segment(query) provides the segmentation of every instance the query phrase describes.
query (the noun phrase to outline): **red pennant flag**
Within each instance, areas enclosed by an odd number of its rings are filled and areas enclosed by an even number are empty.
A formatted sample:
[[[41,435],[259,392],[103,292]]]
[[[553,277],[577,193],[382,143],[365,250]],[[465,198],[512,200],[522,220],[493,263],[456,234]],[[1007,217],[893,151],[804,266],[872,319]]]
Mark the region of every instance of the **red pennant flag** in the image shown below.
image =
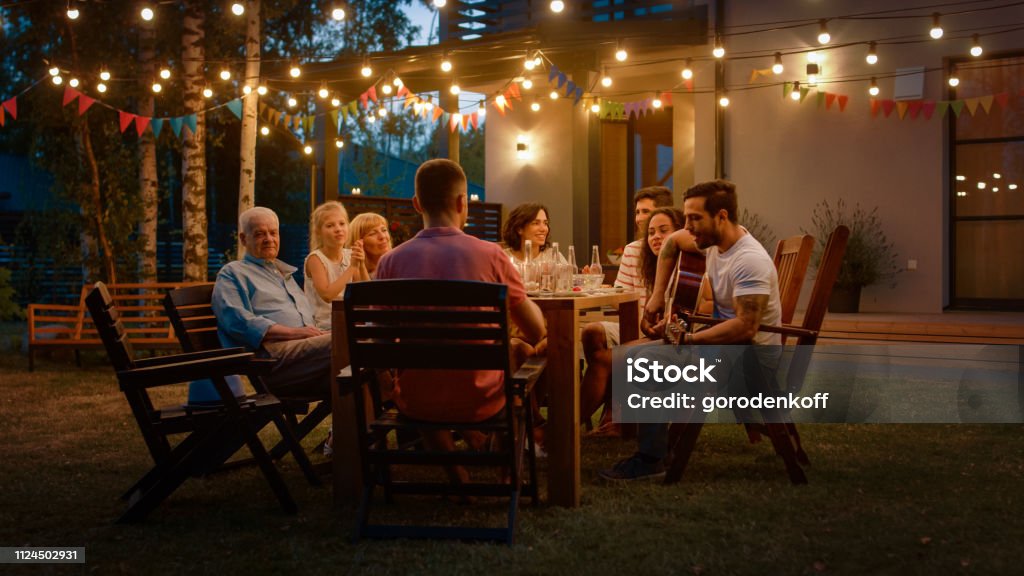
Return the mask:
[[[0,127],[3,127],[5,123],[5,113],[3,107],[0,107]]]
[[[840,112],[844,112],[848,101],[848,95],[839,95],[837,98],[838,100]]]
[[[16,97],[13,97],[3,102],[3,107],[10,115],[13,119],[17,120],[17,106]]]
[[[825,92],[825,106],[828,111],[835,100],[837,95],[833,93]]]
[[[517,99],[521,99],[521,93],[518,85],[515,81],[509,85],[508,93],[511,97]]]
[[[494,107],[498,110],[503,117],[505,113],[504,109],[506,105],[506,100],[504,96],[499,94],[494,100],[493,103]]]
[[[91,106],[96,100],[83,94],[80,94],[78,104],[79,116],[83,115]]]
[[[922,107],[924,116],[926,120],[930,120],[934,112],[937,104],[933,101],[924,102]]]
[[[692,92],[693,90],[693,82],[692,78],[684,81],[684,84],[688,92]]]
[[[999,103],[1001,107],[1006,108],[1009,102],[1009,96],[1010,96],[1008,92],[1002,92],[994,95],[995,100]]]
[[[67,86],[64,93],[62,106],[66,106],[77,98],[81,94],[76,90],[68,86]]]
[[[915,101],[910,103],[909,108],[909,112],[912,119],[916,119],[921,110],[923,106],[923,101]]]
[[[871,103],[871,113],[872,117],[877,117],[878,112],[880,108],[880,104],[878,100],[872,98]]]
[[[470,115],[470,121],[472,125],[474,130],[478,130],[478,112],[475,112]]]
[[[444,113],[440,106],[436,106],[433,108],[432,121],[436,122]]]
[[[136,130],[138,135],[141,136],[149,125],[152,118],[146,117],[136,116],[135,120]]]
[[[409,93],[408,89],[403,84],[398,90],[396,94],[399,97]]]
[[[664,106],[671,106],[672,104],[672,94],[669,92],[664,92],[661,97]]]
[[[467,115],[462,115],[461,124],[462,131],[464,132],[467,130],[469,121],[469,116]],[[474,115],[475,117],[475,112]]]
[[[124,133],[125,129],[135,120],[135,115],[119,110],[120,133]]]
[[[369,93],[365,92],[361,94],[360,93],[359,99],[364,108],[368,108],[368,94]]]
[[[882,107],[884,115],[888,118],[891,114],[895,108],[895,101],[891,100],[882,100]]]
[[[458,125],[460,124],[460,120],[456,114],[452,114],[449,119],[449,131],[453,133]]]
[[[378,102],[378,99],[375,86],[370,86],[367,91],[369,97],[374,103]]]

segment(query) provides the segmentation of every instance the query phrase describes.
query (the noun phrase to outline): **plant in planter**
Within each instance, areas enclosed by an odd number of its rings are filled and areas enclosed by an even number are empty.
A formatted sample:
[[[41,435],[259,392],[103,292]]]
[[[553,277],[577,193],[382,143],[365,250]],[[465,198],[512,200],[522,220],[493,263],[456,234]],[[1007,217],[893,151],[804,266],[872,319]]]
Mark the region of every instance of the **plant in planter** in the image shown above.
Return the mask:
[[[743,208],[740,213],[738,221],[743,227],[759,241],[770,256],[774,254],[776,249],[776,239],[775,235],[765,222],[762,220],[758,214]]]
[[[825,199],[815,206],[812,215],[812,229],[810,233],[817,239],[811,265],[818,268],[826,241],[833,230],[841,224],[850,228],[850,236],[840,271],[830,299],[829,310],[833,312],[858,312],[860,292],[863,287],[883,282],[889,282],[891,287],[895,287],[895,276],[901,270],[897,263],[897,256],[894,243],[890,242],[884,233],[877,206],[869,211],[856,204],[851,212],[841,198],[833,206]]]

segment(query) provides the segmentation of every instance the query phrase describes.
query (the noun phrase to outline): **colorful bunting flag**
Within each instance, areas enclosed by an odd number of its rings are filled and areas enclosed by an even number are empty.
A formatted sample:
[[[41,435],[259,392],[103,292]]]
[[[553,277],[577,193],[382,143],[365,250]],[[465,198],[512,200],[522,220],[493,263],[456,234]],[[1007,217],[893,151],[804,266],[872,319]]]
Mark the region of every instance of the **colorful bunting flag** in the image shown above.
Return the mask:
[[[848,101],[848,95],[838,95],[838,101],[840,112],[844,112]]]
[[[882,105],[883,113],[887,119],[891,114],[895,108],[895,101],[886,99],[882,101]]]
[[[558,76],[559,76],[560,72],[556,65],[552,64],[549,70],[548,82],[550,83],[552,81]]]
[[[923,113],[926,120],[930,120],[936,108],[936,103],[933,101],[927,101],[923,103],[922,108]]]
[[[949,103],[950,108],[951,108],[956,116],[960,115],[964,107],[964,100],[957,100]]]
[[[176,117],[168,119],[168,121],[172,130],[176,137],[180,138],[182,129],[183,121],[183,117]],[[239,107],[241,104],[239,100]]]
[[[914,101],[909,103],[909,110],[911,119],[916,119],[922,109],[923,103],[922,101]]]
[[[803,87],[802,86],[799,90],[800,97],[799,102],[802,104],[806,97],[809,92],[809,88]]]
[[[137,135],[141,137],[145,131],[147,126],[150,124],[151,118],[139,116],[136,116],[135,123]]]
[[[134,121],[135,115],[121,110],[119,110],[120,133],[124,133],[128,126]]]
[[[508,92],[511,98],[521,100],[522,96],[521,97],[521,92],[518,84],[514,82],[509,85]]]
[[[184,125],[189,129],[191,134],[195,135],[197,128],[197,114],[193,113],[183,117],[184,121]]]
[[[826,98],[826,93],[820,91],[816,93],[816,104],[819,109],[824,105]]]
[[[994,95],[996,102],[998,102],[1001,107],[1006,108],[1009,102],[1009,96],[1010,96],[1008,92],[1004,92]]]
[[[880,102],[876,99],[871,99],[870,104],[871,113],[872,117],[877,117],[878,112],[880,109]]]
[[[557,77],[557,88],[560,89],[564,86],[568,79],[567,75],[563,73],[559,73]]]
[[[359,97],[359,101],[362,105],[364,109],[368,108],[368,92],[362,92]]]
[[[154,135],[154,138],[158,138],[165,121],[166,120],[158,118],[151,121],[150,127]]]
[[[937,103],[935,110],[940,118],[944,117],[949,107],[950,102],[946,101],[941,101]]]
[[[81,94],[76,90],[68,86],[67,86],[64,91],[63,102],[62,106],[66,106],[77,98]]]
[[[433,109],[433,114],[432,121],[436,123],[439,118],[444,114],[444,111],[439,107],[441,106],[435,106]]]
[[[898,116],[901,120],[904,119],[906,113],[908,109],[909,103],[905,101],[900,101],[896,103],[897,112]]]
[[[576,84],[573,81],[569,80],[566,85],[566,89],[565,96],[568,97],[574,93],[576,88]]]
[[[12,97],[7,100],[3,102],[2,107],[11,117],[13,119],[17,120],[17,104],[16,97]]]
[[[241,99],[235,99],[226,103],[226,107],[239,119],[243,118],[242,117],[242,104]],[[172,129],[174,126],[172,121],[172,123]],[[180,124],[179,129],[180,131]]]
[[[966,99],[964,101],[971,116],[975,114],[977,109],[980,102],[979,98],[978,97]]]
[[[367,91],[369,97],[373,102],[377,103],[378,99],[375,86],[370,86]]]
[[[980,102],[982,107],[987,115],[990,111],[994,99],[994,95],[989,95],[980,97]]]
[[[784,99],[789,97],[793,90],[793,84],[790,82],[784,82],[782,86],[782,98]]]
[[[830,109],[836,98],[836,94],[832,93],[827,93],[826,91],[825,96],[825,106],[826,110]]]
[[[472,125],[474,130],[478,129],[479,112],[473,112],[470,116],[470,121]]]
[[[83,94],[80,94],[78,101],[78,113],[81,117],[92,105],[96,100]]]

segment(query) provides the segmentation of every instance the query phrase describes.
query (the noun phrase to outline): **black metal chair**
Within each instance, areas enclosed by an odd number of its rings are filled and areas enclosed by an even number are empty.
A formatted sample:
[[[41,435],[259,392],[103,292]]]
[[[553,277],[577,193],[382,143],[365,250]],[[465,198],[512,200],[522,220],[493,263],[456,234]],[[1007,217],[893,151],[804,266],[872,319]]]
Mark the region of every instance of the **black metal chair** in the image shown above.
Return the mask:
[[[187,352],[205,351],[223,349],[217,335],[217,321],[212,308],[212,295],[214,284],[210,283],[171,290],[165,295],[164,308],[183,350]],[[284,406],[284,412],[295,434],[301,441],[327,417],[332,413],[329,398],[310,396],[278,396]],[[276,460],[287,454],[288,447],[282,440],[270,450],[271,457]],[[248,375],[251,382],[259,375]],[[254,387],[260,387],[254,381]],[[265,385],[261,390],[266,391]],[[304,415],[302,419],[297,418]]]
[[[314,484],[320,483],[309,461],[287,423],[279,400],[269,393],[236,399],[225,379],[227,375],[255,373],[271,368],[272,363],[256,360],[253,354],[239,349],[227,349],[179,354],[136,360],[118,311],[104,283],[96,283],[85,301],[117,376],[120,387],[126,397],[155,465],[123,495],[130,505],[118,522],[141,521],[190,476],[202,475],[218,467],[243,446],[247,446],[283,509],[288,513],[296,513],[297,507],[279,473],[257,433],[271,422],[275,424],[309,481]],[[220,404],[200,407],[185,405],[156,408],[150,396],[151,389],[206,378],[212,381],[221,398]],[[170,438],[180,435],[185,437],[172,447]]]
[[[357,407],[367,404],[363,385],[352,385],[382,371],[397,372],[400,386],[402,370],[493,371],[503,372],[505,407],[499,414],[481,423],[416,421],[393,410],[376,410],[376,418],[370,423],[362,410],[356,411],[364,478],[364,495],[357,515],[356,538],[443,538],[513,542],[520,496],[525,495],[537,500],[536,468],[529,394],[547,364],[544,358],[534,358],[514,373],[510,365],[506,285],[477,282],[430,280],[386,280],[349,284],[344,297],[346,325],[353,378],[338,381],[343,393],[355,393]],[[509,497],[507,524],[502,528],[482,527],[424,526],[370,523],[370,511],[376,485],[382,487],[389,501],[394,494],[411,494]],[[387,444],[390,431],[442,430],[459,431],[477,430],[499,434],[505,439],[498,450],[431,451]],[[396,479],[392,473],[395,465],[423,467],[459,466],[500,468],[508,471],[509,482],[455,484],[444,482]],[[381,406],[376,387],[371,386],[376,406]],[[443,379],[436,382],[438,389],[447,384]],[[524,463],[528,468],[528,477],[524,484]]]

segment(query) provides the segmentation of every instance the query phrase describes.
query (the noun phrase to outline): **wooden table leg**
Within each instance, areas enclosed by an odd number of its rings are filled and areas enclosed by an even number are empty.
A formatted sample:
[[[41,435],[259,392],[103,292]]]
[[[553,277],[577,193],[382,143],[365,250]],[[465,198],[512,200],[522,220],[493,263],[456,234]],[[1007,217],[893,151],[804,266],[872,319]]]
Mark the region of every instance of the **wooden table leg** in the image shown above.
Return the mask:
[[[630,342],[639,338],[639,301],[629,301],[618,304],[618,312],[620,332],[620,342]]]
[[[580,506],[580,436],[578,356],[575,344],[578,327],[578,316],[572,304],[562,307],[545,311],[548,334],[548,363],[546,374],[550,389],[550,399],[545,447],[548,453],[548,503],[561,506],[574,507]]]
[[[332,471],[334,504],[338,507],[359,503],[362,493],[362,466],[356,427],[355,395],[339,396],[337,385],[332,385],[332,410],[333,444]],[[332,374],[336,375],[345,367],[349,365],[347,336],[344,308],[341,301],[332,302]]]

